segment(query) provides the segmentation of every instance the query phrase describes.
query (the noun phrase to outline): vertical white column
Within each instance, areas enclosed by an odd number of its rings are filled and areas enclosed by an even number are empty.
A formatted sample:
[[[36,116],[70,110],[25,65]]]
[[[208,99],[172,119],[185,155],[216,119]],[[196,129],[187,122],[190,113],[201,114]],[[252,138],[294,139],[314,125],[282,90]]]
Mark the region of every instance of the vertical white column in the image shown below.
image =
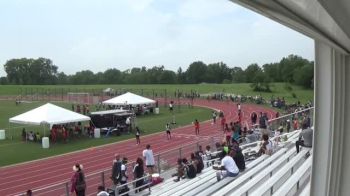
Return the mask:
[[[346,151],[346,147],[350,141],[345,139],[350,137],[350,132],[346,130],[346,122],[349,123],[349,110],[346,110],[346,103],[349,104],[350,97],[346,93],[350,86],[346,85],[349,81],[350,73],[346,73],[349,69],[349,57],[333,49],[329,46],[323,43],[316,41],[315,46],[315,119],[314,124],[315,130],[314,134],[313,155],[313,162],[311,184],[311,195],[317,196],[328,195],[348,195],[350,190],[350,186],[344,186],[344,182],[342,178],[348,169],[350,162],[344,162],[346,154],[350,154],[350,149]],[[343,193],[342,188],[348,191]]]

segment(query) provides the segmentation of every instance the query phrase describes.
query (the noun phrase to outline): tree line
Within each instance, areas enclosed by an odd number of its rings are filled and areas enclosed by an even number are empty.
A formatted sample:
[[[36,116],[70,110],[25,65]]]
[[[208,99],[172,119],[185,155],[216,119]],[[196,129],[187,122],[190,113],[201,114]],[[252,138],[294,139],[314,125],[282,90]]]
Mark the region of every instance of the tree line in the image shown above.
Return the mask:
[[[312,88],[312,84],[314,71],[314,62],[308,60],[296,55],[290,55],[281,59],[280,62],[265,64],[261,66],[257,64],[250,64],[244,70],[240,67],[230,67],[226,64],[222,62],[207,64],[201,61],[192,62],[184,72],[180,66],[176,72],[167,69],[163,66],[155,66],[151,68],[141,67],[135,67],[122,71],[116,68],[111,68],[104,71],[95,73],[90,70],[82,70],[70,75],[58,71],[58,66],[54,65],[51,59],[43,58],[34,59],[30,58],[12,59],[7,61],[4,65],[7,76],[0,78],[0,84],[7,84],[37,85],[60,84],[187,84],[210,83],[252,83],[252,87],[257,90],[267,90],[269,82],[283,82],[300,85],[306,88]]]

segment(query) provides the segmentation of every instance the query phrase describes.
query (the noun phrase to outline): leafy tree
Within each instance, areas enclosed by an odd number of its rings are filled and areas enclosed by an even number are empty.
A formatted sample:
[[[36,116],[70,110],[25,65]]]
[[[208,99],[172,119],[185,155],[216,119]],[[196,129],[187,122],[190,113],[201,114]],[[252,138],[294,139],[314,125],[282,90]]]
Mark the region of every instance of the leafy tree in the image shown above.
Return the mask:
[[[254,91],[265,92],[271,92],[270,85],[270,79],[266,74],[262,72],[258,72],[253,79],[253,83],[251,85]]]
[[[5,70],[7,74],[8,81],[13,84],[55,84],[57,77],[57,71],[58,67],[54,65],[50,59],[43,58],[33,59],[22,58],[20,59],[12,59],[6,62],[4,66]]]
[[[118,84],[122,83],[122,74],[120,70],[113,68],[112,69],[108,69],[102,74],[101,83],[104,84]]]
[[[250,83],[254,82],[254,78],[257,78],[259,74],[263,72],[261,68],[261,67],[258,66],[258,64],[252,64],[248,66],[245,70],[246,82]]]
[[[231,70],[232,80],[235,83],[242,83],[246,82],[246,79],[244,70],[240,67],[235,67]]]
[[[207,67],[207,71],[206,78],[205,82],[214,83],[222,83],[224,79],[225,80],[231,80],[232,78],[230,73],[230,69],[227,66],[227,65],[221,62],[219,63],[209,64]]]
[[[182,71],[182,69],[180,66],[177,71],[177,83],[182,84],[186,83],[186,73]]]
[[[188,69],[186,71],[186,79],[188,83],[192,83],[195,84],[203,82],[207,81],[206,80],[207,65],[200,61],[196,61],[198,62],[193,62],[193,63],[189,65]]]
[[[294,71],[293,80],[294,78],[295,84],[302,86],[306,88],[312,88],[313,86],[314,68],[313,64],[305,64],[305,65],[301,67]]]

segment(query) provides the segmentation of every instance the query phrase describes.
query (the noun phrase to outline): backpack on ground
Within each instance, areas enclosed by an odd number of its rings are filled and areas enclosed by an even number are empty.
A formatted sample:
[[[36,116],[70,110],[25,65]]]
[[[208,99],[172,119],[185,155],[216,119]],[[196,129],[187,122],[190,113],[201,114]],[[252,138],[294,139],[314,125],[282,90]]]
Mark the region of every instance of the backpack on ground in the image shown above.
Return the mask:
[[[189,164],[188,166],[187,164],[187,176],[190,180],[191,179],[196,177],[196,170],[193,164]]]

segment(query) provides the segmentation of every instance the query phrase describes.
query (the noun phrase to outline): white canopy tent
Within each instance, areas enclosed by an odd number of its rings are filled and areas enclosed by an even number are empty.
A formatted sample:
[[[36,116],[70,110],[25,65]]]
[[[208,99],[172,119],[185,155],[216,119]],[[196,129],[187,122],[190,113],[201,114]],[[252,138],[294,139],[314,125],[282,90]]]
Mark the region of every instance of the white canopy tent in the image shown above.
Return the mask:
[[[151,99],[144,97],[128,92],[126,93],[108,100],[104,101],[103,104],[112,105],[134,105],[151,104],[155,104],[155,101]]]
[[[49,124],[47,125],[61,124],[73,122],[90,121],[90,117],[83,115],[49,103],[46,104],[39,107],[24,113],[11,118],[9,120],[10,123],[24,124],[35,125],[42,125]]]

